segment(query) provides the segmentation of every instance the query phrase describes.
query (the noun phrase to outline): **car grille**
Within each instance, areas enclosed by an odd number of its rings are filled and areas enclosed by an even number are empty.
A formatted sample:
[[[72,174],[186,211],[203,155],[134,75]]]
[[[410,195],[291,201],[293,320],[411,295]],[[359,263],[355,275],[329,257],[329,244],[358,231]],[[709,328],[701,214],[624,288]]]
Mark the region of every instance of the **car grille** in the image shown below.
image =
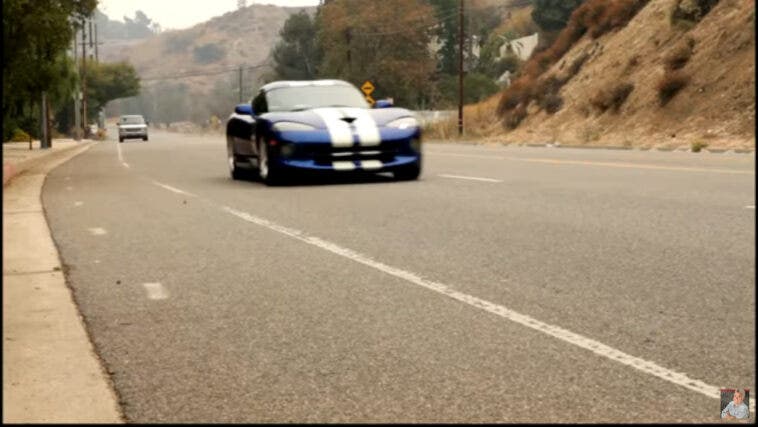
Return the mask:
[[[314,159],[317,164],[328,165],[335,161],[379,160],[386,163],[392,161],[398,153],[399,143],[397,142],[391,143],[385,142],[378,146],[336,147],[325,144],[315,144],[309,147],[304,147],[298,152],[306,157]]]

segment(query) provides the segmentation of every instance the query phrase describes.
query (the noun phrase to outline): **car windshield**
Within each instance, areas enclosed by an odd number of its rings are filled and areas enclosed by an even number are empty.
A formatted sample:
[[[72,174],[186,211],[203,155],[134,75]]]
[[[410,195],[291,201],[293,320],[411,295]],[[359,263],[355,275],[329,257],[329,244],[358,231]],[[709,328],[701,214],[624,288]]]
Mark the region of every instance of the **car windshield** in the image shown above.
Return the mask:
[[[120,122],[123,124],[144,124],[144,120],[142,116],[122,116]]]
[[[351,86],[343,85],[327,85],[315,86],[298,86],[278,88],[271,90],[266,94],[268,106],[268,110],[272,112],[279,111],[296,111],[321,107],[345,107],[368,108],[368,105],[363,96],[357,89]]]

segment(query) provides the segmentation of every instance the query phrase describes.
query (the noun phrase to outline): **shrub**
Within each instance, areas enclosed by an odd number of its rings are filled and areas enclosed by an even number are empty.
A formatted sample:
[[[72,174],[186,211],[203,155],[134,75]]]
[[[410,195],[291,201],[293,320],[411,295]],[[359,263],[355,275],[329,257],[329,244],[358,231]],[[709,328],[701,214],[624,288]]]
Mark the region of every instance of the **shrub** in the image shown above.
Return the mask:
[[[164,48],[164,53],[178,53],[183,52],[193,43],[194,35],[188,32],[177,32],[179,33],[170,34],[166,36]]]
[[[707,143],[700,141],[695,141],[691,143],[691,148],[692,152],[700,152],[702,149],[707,147],[708,145]]]
[[[691,37],[687,37],[684,41],[676,45],[664,58],[664,63],[667,70],[671,71],[681,69],[689,60],[693,52],[695,42]]]
[[[514,109],[521,104],[527,103],[532,97],[531,92],[533,88],[533,79],[527,75],[519,78],[512,83],[502,94],[498,107],[498,113],[503,114]]]
[[[662,79],[658,82],[657,87],[658,96],[661,106],[665,106],[677,93],[689,83],[690,80],[690,76],[681,71],[670,71],[665,74]]]
[[[623,82],[621,83],[617,83],[607,88],[598,91],[595,95],[590,98],[590,104],[595,108],[602,113],[610,109],[615,112],[617,112],[634,89],[633,83]]]
[[[30,135],[21,129],[17,128],[13,130],[12,135],[10,139],[11,142],[27,142],[31,140],[32,138]]]
[[[526,107],[523,105],[519,105],[518,107],[512,110],[505,114],[504,119],[504,125],[509,129],[516,129],[519,125],[527,115]]]
[[[690,26],[700,21],[704,16],[708,14],[713,7],[720,1],[718,0],[678,0],[671,14],[671,23],[674,25],[681,24],[685,24],[685,26]]]
[[[554,114],[562,108],[563,104],[563,99],[556,93],[550,93],[541,99],[539,105],[549,114]]]
[[[202,46],[197,47],[193,49],[193,55],[196,62],[203,64],[207,64],[211,63],[216,62],[221,59],[225,56],[225,52],[223,48],[214,43],[210,43]]]

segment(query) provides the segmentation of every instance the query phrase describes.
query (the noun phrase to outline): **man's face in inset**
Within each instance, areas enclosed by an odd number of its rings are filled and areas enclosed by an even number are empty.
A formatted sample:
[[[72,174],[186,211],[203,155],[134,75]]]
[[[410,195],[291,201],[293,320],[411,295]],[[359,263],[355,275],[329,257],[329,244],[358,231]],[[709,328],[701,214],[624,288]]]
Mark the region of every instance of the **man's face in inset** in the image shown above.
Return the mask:
[[[743,400],[743,393],[739,391],[735,391],[733,397],[733,401],[735,405],[738,405],[742,404]]]

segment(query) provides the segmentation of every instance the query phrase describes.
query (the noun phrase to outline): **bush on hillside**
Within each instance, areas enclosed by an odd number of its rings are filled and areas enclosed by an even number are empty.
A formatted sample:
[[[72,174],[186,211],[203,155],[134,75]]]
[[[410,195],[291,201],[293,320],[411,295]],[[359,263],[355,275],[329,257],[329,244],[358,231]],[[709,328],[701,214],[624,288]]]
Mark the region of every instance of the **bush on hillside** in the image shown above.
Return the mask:
[[[719,1],[720,0],[678,0],[671,14],[671,20],[672,24],[676,24],[680,23],[692,25],[702,20]]]
[[[611,85],[598,91],[595,95],[590,98],[590,104],[597,110],[602,113],[610,109],[614,112],[618,112],[620,108],[634,89],[633,83],[623,82],[620,83],[616,82]]]
[[[219,61],[225,56],[225,52],[223,48],[214,43],[210,43],[202,46],[196,47],[193,50],[193,55],[196,62],[203,64],[208,64]]]
[[[665,106],[674,96],[690,82],[690,76],[682,71],[678,70],[676,71],[670,71],[666,73],[658,83],[656,89],[657,89],[659,101],[661,106]]]
[[[686,39],[676,45],[664,58],[664,63],[667,70],[677,70],[682,68],[689,60],[693,52],[695,41],[691,37],[687,37]]]

